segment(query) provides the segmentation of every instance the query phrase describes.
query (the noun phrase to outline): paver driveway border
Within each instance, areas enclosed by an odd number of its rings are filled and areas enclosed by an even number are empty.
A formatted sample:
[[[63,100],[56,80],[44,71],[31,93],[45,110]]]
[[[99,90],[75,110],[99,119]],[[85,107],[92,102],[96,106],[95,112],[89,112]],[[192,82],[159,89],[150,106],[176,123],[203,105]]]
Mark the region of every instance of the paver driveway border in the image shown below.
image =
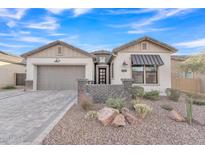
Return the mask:
[[[70,103],[69,104],[62,112],[61,110],[61,112],[53,121],[53,122],[46,127],[43,132],[39,134],[36,138],[36,140],[35,138],[31,144],[38,145],[42,144],[43,139],[45,138],[54,127],[64,116],[69,109],[75,104],[77,104],[77,98],[76,98]]]

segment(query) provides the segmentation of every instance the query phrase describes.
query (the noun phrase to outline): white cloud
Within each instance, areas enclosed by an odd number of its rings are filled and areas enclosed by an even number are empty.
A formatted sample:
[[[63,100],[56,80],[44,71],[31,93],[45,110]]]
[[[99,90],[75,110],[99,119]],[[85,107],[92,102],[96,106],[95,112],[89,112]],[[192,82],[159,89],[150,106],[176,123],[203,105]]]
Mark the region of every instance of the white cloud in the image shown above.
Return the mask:
[[[27,23],[25,27],[30,28],[36,29],[49,30],[55,30],[59,27],[59,23],[58,23],[56,18],[51,17],[47,16],[48,17],[45,17],[44,21],[35,23],[34,22],[28,23]]]
[[[123,24],[108,25],[109,27],[118,28],[131,28],[128,31],[129,34],[140,34],[149,32],[160,31],[164,31],[169,29],[171,28],[152,28],[151,26],[155,23],[161,20],[162,20],[173,17],[184,15],[194,11],[195,9],[191,9],[181,8],[179,9],[149,9],[131,10],[123,10],[119,11],[118,9],[118,14],[132,14],[130,13],[140,14],[145,13],[152,12],[155,14],[150,17],[141,19],[137,19],[137,22],[134,22]]]
[[[19,31],[19,34],[22,34],[27,35],[32,33],[29,31]]]
[[[177,46],[181,46],[187,48],[192,48],[201,47],[205,47],[205,38],[201,38],[203,39],[199,39],[191,41],[183,42],[176,43],[173,45]]]
[[[52,13],[57,15],[62,13],[66,10],[67,10],[69,9],[57,8],[48,8],[45,10],[47,10]]]
[[[84,14],[88,13],[93,9],[89,8],[75,8],[77,9],[72,9],[74,16],[75,17],[77,17]]]
[[[0,36],[6,36],[4,37],[13,36],[13,34],[9,33],[0,33]]]
[[[48,35],[53,36],[64,36],[66,34],[62,33],[57,33],[53,32],[55,33],[51,33]]]
[[[166,19],[166,18],[170,18],[170,17],[183,15],[189,13],[193,11],[193,9],[187,9],[182,8],[178,9],[158,9],[156,14],[153,16],[152,17],[141,20],[136,23],[132,23],[131,26],[133,28],[137,28],[153,24],[155,22]]]
[[[137,14],[148,13],[153,12],[159,10],[157,9],[114,9],[110,10],[107,10],[107,13],[105,14],[116,15],[121,15],[124,14],[122,15],[127,14]]]
[[[6,25],[11,28],[15,26],[16,26],[16,22],[12,20],[8,22],[7,23]]]
[[[28,9],[7,9],[1,8],[0,11],[0,17],[9,18],[19,20],[24,16],[27,10]]]
[[[69,10],[73,13],[73,17],[78,17],[84,14],[90,13],[89,12],[93,9],[89,8],[71,8],[73,9],[69,8],[67,9],[61,8],[47,8],[49,9],[45,9],[52,13],[58,15],[62,13],[67,10]]]
[[[22,37],[17,38],[18,41],[28,42],[35,43],[47,43],[51,41],[45,38],[39,37],[28,36],[24,36]]]
[[[131,30],[128,31],[128,34],[140,34],[152,32],[158,32],[156,31],[160,32],[158,31],[164,31],[172,29],[173,28],[145,28],[145,29]]]
[[[4,47],[13,48],[19,48],[30,47],[27,45],[21,45],[9,44],[0,42],[0,46]]]

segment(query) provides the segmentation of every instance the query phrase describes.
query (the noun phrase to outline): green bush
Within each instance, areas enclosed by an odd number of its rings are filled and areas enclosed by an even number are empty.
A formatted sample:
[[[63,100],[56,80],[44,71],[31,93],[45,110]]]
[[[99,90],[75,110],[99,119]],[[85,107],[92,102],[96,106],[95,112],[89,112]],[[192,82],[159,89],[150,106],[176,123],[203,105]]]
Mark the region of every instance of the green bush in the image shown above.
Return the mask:
[[[151,90],[153,91],[145,92],[144,97],[144,98],[152,100],[159,100],[160,96],[159,98],[159,91],[155,90]]]
[[[134,105],[135,111],[142,117],[140,118],[145,118],[150,112],[151,114],[152,108],[151,107],[145,104],[136,104]]]
[[[205,99],[193,99],[193,104],[200,105],[205,105]]]
[[[169,111],[173,110],[173,107],[167,104],[163,104],[162,106],[161,104],[161,108],[162,108]]]
[[[174,101],[177,102],[179,100],[180,96],[180,91],[175,89],[169,88],[168,87],[165,91],[169,99]]]
[[[120,110],[124,107],[124,103],[123,99],[119,98],[108,98],[106,102],[106,105],[109,107],[114,108]]]
[[[139,86],[135,86],[133,87],[132,88],[132,95],[134,99],[138,97],[143,97],[144,93],[144,88]]]
[[[89,110],[93,109],[94,106],[93,99],[90,95],[86,94],[82,94],[81,96],[80,94],[80,103],[81,107],[85,110]]]
[[[7,85],[9,86],[2,87],[2,89],[16,89],[16,87],[11,85]]]
[[[85,116],[86,119],[93,120],[98,118],[98,112],[96,111],[88,111]]]

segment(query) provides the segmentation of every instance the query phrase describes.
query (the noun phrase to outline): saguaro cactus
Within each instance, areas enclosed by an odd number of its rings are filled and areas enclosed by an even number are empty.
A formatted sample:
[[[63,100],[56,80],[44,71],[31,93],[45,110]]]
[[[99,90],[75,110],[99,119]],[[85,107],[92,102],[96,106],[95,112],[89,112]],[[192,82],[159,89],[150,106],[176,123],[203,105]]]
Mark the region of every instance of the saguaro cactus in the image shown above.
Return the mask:
[[[193,99],[191,96],[187,101],[186,106],[187,116],[187,120],[189,124],[192,124],[192,111]]]

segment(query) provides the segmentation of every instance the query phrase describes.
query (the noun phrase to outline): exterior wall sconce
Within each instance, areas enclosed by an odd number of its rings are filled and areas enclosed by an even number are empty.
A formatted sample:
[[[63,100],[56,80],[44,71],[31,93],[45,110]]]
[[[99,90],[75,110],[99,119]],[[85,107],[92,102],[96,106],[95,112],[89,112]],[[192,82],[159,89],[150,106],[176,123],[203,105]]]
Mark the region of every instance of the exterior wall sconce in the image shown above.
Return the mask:
[[[53,62],[58,63],[61,61],[59,58],[58,58],[57,57],[55,61]]]
[[[124,61],[122,65],[125,66],[129,65]]]

